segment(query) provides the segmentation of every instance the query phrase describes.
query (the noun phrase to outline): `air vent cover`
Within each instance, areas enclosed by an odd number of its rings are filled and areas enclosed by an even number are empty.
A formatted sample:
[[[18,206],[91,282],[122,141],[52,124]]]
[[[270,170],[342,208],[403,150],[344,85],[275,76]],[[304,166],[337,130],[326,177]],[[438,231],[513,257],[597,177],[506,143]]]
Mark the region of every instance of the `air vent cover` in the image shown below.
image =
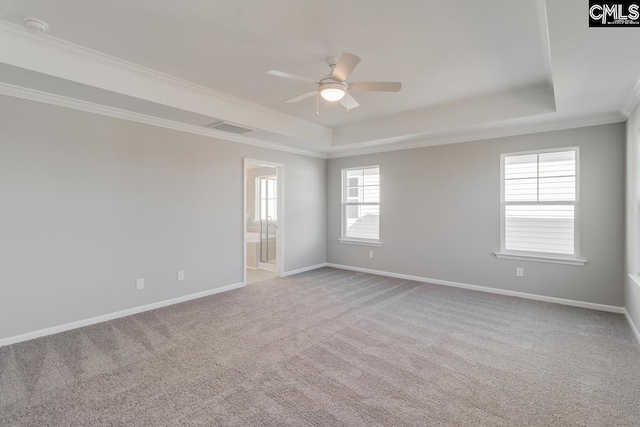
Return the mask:
[[[238,125],[223,121],[217,122],[207,126],[208,128],[220,130],[227,132],[238,134],[243,134],[248,132],[253,131],[253,129],[244,127]]]

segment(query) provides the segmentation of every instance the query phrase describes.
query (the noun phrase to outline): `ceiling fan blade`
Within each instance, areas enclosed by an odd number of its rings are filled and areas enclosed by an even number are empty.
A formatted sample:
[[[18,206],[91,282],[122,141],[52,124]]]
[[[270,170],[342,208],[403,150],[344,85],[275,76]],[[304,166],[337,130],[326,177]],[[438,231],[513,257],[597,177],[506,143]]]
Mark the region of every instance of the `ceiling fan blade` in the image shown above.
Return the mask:
[[[309,98],[317,94],[317,90],[314,90],[314,91],[295,97],[286,101],[286,103],[295,103],[302,100]]]
[[[305,82],[317,84],[319,83],[318,80],[313,79],[299,76],[284,72],[273,70],[266,72],[271,75],[286,78],[300,81]]]
[[[360,62],[361,58],[355,55],[349,53],[343,52],[340,56],[338,60],[336,65],[333,70],[332,75],[333,78],[339,81],[345,81],[349,75],[355,68],[358,64]]]
[[[359,106],[360,105],[351,95],[347,93],[339,102],[348,110],[353,109]]]
[[[402,86],[401,82],[355,82],[349,84],[349,91],[364,91],[393,92],[397,92],[401,90]]]

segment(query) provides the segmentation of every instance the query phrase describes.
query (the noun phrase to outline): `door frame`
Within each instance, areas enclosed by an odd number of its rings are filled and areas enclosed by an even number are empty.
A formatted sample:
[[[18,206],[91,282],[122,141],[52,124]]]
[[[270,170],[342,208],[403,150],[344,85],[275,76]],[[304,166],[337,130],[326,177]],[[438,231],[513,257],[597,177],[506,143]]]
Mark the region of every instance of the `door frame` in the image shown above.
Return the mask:
[[[284,248],[285,215],[284,204],[285,197],[284,174],[284,164],[268,161],[243,157],[243,203],[242,216],[243,224],[242,243],[243,241],[242,272],[243,282],[246,287],[247,281],[246,273],[247,247],[246,241],[247,231],[247,173],[249,165],[275,168],[277,179],[277,212],[276,245],[276,275],[281,278],[284,274]]]

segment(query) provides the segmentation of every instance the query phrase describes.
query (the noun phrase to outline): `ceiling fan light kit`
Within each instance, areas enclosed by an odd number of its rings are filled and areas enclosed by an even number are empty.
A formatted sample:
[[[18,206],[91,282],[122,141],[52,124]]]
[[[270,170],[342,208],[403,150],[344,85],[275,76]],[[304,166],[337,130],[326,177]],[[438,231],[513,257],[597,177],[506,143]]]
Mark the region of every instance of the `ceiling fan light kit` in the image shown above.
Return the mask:
[[[329,78],[330,79],[324,79],[320,84],[320,89],[319,87],[320,94],[324,99],[331,102],[335,102],[341,100],[345,96],[347,89],[347,85],[343,82],[337,82]]]
[[[361,60],[358,56],[344,52],[338,57],[327,57],[327,63],[332,69],[330,74],[318,80],[312,79],[274,70],[268,71],[268,74],[276,76],[300,81],[308,83],[313,83],[317,85],[317,89],[307,93],[290,99],[285,102],[290,103],[295,103],[315,95],[319,93],[322,98],[330,102],[340,102],[348,112],[352,109],[358,107],[359,103],[348,93],[352,91],[398,92],[403,85],[399,82],[359,82],[349,83],[345,81]],[[319,115],[317,111],[315,115]]]

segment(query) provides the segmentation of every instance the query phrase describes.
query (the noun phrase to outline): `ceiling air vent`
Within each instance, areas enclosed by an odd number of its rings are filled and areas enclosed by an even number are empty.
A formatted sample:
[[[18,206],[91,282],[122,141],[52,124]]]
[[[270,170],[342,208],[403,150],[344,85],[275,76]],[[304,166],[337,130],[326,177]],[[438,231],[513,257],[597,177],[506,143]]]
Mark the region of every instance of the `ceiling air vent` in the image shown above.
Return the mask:
[[[227,132],[238,134],[243,134],[248,132],[253,131],[253,129],[244,127],[224,121],[220,121],[207,126],[206,127],[213,129],[221,130]]]

